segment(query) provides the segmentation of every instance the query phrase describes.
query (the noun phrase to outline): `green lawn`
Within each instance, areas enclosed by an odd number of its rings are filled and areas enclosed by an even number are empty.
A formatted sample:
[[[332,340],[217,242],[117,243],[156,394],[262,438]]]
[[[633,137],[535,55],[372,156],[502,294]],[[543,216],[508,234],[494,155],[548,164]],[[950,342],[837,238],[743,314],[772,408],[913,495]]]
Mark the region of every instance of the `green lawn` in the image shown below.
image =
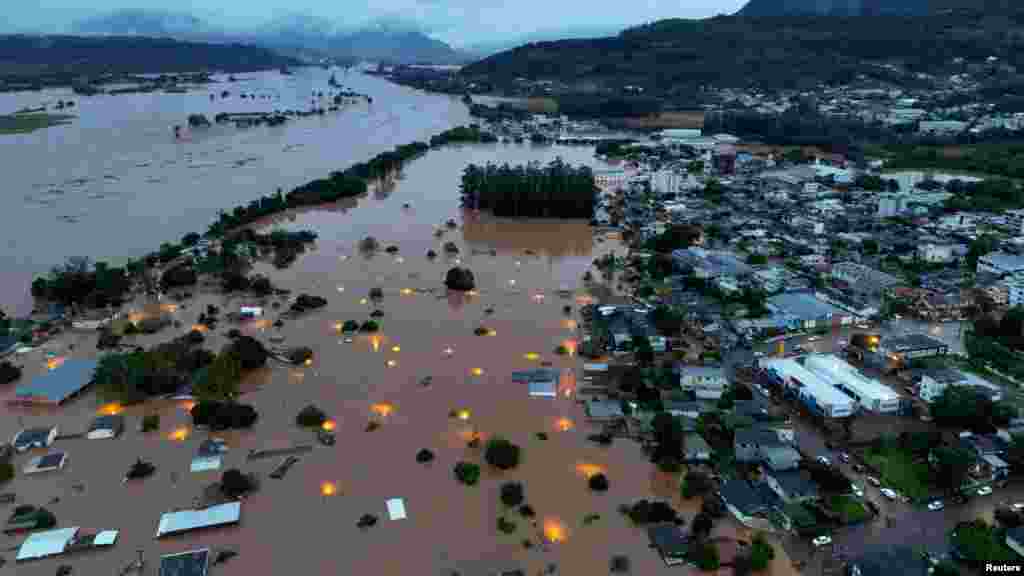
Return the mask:
[[[817,519],[812,511],[800,503],[787,504],[782,511],[789,517],[792,522],[794,528],[798,529],[804,529],[814,527],[817,523]]]
[[[830,498],[828,504],[829,508],[840,515],[844,524],[852,524],[860,522],[866,519],[869,515],[861,501],[850,496],[843,495]]]
[[[873,449],[869,449],[864,456],[866,463],[879,470],[880,479],[885,486],[890,487],[915,500],[925,499],[929,494],[928,483],[930,472],[927,464],[914,462],[910,453],[897,449],[892,449],[882,452],[878,452]]]
[[[18,134],[27,133],[57,125],[66,124],[75,116],[63,114],[33,113],[31,114],[22,114],[0,115],[0,135]]]

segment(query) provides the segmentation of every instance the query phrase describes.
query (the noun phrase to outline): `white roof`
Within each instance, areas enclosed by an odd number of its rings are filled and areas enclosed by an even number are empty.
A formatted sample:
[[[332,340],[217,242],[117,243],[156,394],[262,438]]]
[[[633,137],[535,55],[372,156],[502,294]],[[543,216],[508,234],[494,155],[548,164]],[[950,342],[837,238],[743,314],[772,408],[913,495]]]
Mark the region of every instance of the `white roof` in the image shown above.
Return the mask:
[[[398,520],[406,518],[406,511],[403,498],[394,498],[386,501],[389,516],[391,520]]]
[[[807,393],[811,395],[823,406],[848,406],[852,411],[853,400],[848,396],[814,373],[806,369],[795,360],[790,358],[774,359],[761,360],[761,366],[773,370],[785,379],[795,378],[803,385]]]
[[[190,472],[202,472],[220,469],[222,462],[221,456],[213,456],[211,457],[198,457],[192,460],[190,467]]]
[[[899,394],[887,386],[883,385],[879,381],[867,378],[855,368],[844,361],[833,355],[809,355],[805,361],[807,368],[814,372],[835,380],[847,387],[863,399],[886,401],[894,400],[899,398]]]
[[[100,532],[94,537],[93,544],[96,546],[106,546],[114,544],[118,535],[118,531],[114,530],[106,530]]]
[[[556,382],[534,381],[530,381],[528,384],[528,395],[532,397],[556,397],[557,393]]]
[[[235,523],[240,519],[241,502],[231,502],[198,510],[187,510],[166,513],[161,516],[156,535],[157,538],[171,534],[203,528]]]
[[[40,558],[53,555],[61,554],[77,533],[80,527],[72,527],[41,532],[30,535],[20,546],[16,557],[17,561]]]

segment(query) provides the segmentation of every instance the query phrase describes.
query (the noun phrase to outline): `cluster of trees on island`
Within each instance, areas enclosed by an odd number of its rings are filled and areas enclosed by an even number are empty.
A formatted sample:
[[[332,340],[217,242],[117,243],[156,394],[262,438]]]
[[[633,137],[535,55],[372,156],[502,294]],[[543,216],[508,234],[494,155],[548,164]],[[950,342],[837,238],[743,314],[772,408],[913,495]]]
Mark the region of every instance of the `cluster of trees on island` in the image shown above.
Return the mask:
[[[532,164],[516,166],[488,164],[484,166],[470,164],[463,172],[461,184],[462,204],[467,208],[490,211],[499,216],[555,218],[592,218],[595,209],[597,188],[592,171],[587,167],[574,167],[565,163],[559,158],[544,166]]]

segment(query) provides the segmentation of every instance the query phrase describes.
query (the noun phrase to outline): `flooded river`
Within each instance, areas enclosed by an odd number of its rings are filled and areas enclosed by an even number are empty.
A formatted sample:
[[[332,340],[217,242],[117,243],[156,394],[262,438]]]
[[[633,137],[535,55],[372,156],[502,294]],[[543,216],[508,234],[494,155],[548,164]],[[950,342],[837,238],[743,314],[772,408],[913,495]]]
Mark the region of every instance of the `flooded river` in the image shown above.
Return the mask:
[[[373,103],[358,103],[324,115],[295,119],[281,126],[236,129],[232,124],[192,130],[189,139],[174,140],[173,125],[187,125],[188,114],[205,114],[211,121],[216,113],[311,109],[314,91],[329,94],[330,71],[308,67],[286,77],[275,72],[238,75],[238,82],[219,81],[184,94],[156,93],[78,97],[67,89],[0,94],[0,115],[69,99],[76,101],[76,119],[70,124],[26,134],[0,136],[4,182],[0,225],[7,241],[0,251],[0,308],[21,314],[32,309],[26,296],[31,277],[74,255],[113,260],[142,255],[191,231],[203,232],[219,209],[228,209],[281,187],[286,189],[371,157],[394,146],[427,137],[470,120],[467,109],[456,97],[425,93],[354,72],[333,71],[344,88],[373,97]],[[254,94],[257,98],[240,98],[241,93]]]

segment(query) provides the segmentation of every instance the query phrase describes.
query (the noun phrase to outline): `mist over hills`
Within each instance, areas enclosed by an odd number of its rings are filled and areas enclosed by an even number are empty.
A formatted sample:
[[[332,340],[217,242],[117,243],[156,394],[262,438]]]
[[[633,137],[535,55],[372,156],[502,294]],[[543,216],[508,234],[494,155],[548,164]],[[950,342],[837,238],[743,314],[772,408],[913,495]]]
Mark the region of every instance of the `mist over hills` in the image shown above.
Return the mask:
[[[394,18],[377,20],[357,28],[340,26],[328,20],[305,14],[289,14],[252,29],[227,29],[215,26],[191,14],[163,11],[129,9],[120,10],[79,21],[72,27],[76,33],[94,35],[136,35],[215,43],[241,42],[269,47],[289,53],[302,52],[348,60],[384,61],[401,64],[426,62],[440,64],[464,63],[472,58],[443,42],[428,36],[413,24]]]

